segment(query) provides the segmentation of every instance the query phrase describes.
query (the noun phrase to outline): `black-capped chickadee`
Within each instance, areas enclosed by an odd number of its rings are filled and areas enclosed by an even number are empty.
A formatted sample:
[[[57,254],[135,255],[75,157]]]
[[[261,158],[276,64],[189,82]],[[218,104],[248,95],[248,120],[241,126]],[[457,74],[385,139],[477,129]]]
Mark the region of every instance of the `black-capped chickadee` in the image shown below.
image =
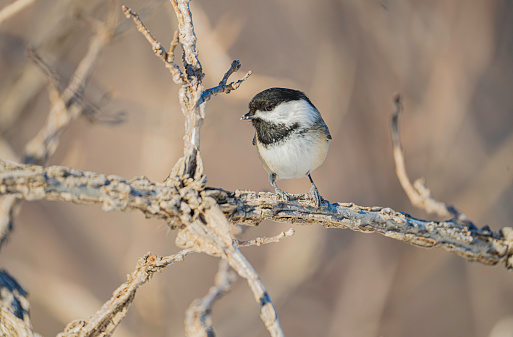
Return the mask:
[[[249,103],[249,113],[242,116],[241,120],[250,120],[256,132],[252,143],[256,146],[258,155],[269,175],[269,179],[277,194],[286,200],[290,199],[291,195],[277,187],[276,181],[280,179],[301,178],[306,176],[310,179],[311,185],[310,194],[316,206],[320,207],[322,199],[311,177],[311,172],[322,164],[326,157],[331,137],[329,130],[320,113],[307,96],[302,91],[284,88],[270,88],[255,95]]]

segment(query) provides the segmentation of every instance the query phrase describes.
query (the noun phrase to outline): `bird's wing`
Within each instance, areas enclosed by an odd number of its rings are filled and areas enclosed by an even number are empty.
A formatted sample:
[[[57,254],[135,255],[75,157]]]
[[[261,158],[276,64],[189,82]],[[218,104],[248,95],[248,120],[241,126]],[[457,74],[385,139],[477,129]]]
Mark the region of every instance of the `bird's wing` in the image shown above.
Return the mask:
[[[328,140],[331,140],[332,138],[332,137],[327,126],[328,125],[325,125],[325,129],[326,135]]]
[[[319,123],[320,125],[320,129],[325,133],[328,140],[331,140],[332,138],[332,137],[328,128],[328,127],[322,118],[321,116]]]

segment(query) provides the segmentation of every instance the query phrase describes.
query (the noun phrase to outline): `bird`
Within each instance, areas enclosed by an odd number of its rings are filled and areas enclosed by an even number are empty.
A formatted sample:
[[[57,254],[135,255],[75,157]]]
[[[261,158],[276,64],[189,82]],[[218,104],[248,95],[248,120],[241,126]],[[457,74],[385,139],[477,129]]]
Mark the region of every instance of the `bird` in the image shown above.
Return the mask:
[[[320,208],[322,204],[322,198],[311,176],[312,172],[324,162],[329,148],[329,142],[332,138],[328,128],[319,111],[303,91],[286,88],[273,87],[262,91],[255,95],[249,102],[249,112],[242,116],[241,120],[249,120],[256,131],[252,142],[256,147],[258,156],[269,176],[269,182],[275,188],[275,192],[283,199],[287,201],[294,199],[292,195],[278,188],[276,180],[308,177],[311,184],[310,195],[315,207]]]

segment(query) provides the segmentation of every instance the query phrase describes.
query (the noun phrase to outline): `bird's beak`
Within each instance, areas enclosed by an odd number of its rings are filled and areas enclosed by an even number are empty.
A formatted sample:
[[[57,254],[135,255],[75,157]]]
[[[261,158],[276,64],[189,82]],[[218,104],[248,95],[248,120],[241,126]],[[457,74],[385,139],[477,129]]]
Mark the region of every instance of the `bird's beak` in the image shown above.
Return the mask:
[[[242,116],[241,119],[242,120],[248,120],[250,121],[254,117],[251,112],[248,112],[248,113]]]

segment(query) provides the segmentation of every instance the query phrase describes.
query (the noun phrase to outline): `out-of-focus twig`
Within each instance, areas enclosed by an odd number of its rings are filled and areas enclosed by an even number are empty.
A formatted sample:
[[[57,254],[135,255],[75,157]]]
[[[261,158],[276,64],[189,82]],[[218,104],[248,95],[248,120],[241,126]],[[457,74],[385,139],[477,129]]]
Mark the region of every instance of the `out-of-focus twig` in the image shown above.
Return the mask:
[[[434,213],[443,217],[455,217],[458,221],[467,223],[471,226],[473,226],[469,219],[466,215],[454,208],[432,198],[430,190],[425,185],[423,178],[418,179],[412,184],[409,179],[406,171],[403,151],[400,138],[399,127],[399,116],[403,109],[400,95],[396,95],[394,99],[395,109],[391,119],[391,126],[393,146],[393,151],[396,168],[396,173],[401,184],[408,197],[413,205],[422,209],[429,213]]]
[[[77,20],[70,20],[70,13],[74,13],[88,11],[93,11],[98,5],[99,0],[57,0],[52,3],[51,10],[51,19],[42,20],[40,25],[34,28],[36,31],[31,35],[30,42],[32,46],[44,46],[44,50],[51,50],[54,54],[58,54],[75,47],[77,41],[74,32],[76,29]],[[40,70],[31,63],[25,63],[19,73],[9,86],[0,92],[0,112],[0,132],[4,132],[12,127],[16,121],[19,121],[22,113],[44,86],[45,80],[43,76],[40,76]],[[39,17],[44,16],[44,13],[38,13]]]
[[[59,90],[61,79],[42,59],[34,50],[29,49],[28,54],[47,75],[50,83],[49,90],[51,106],[46,123],[38,133],[25,147],[23,162],[27,163],[43,165],[56,150],[62,135],[70,123],[81,115],[83,108],[81,97],[90,78],[95,65],[104,46],[109,43],[116,24],[116,11],[112,8],[109,12],[106,22],[96,33],[91,40],[88,51],[79,64],[70,82],[61,94]],[[16,200],[9,196],[0,199],[0,247],[6,242],[7,238],[13,227],[13,218],[20,206],[16,204]]]
[[[26,7],[36,1],[34,0],[17,0],[6,6],[0,10],[0,24]]]
[[[66,327],[64,332],[58,334],[58,337],[72,337],[79,336],[83,337],[110,336],[127,312],[128,308],[132,302],[138,288],[150,280],[153,274],[160,271],[169,265],[182,260],[194,251],[190,250],[183,250],[178,253],[170,256],[164,257],[157,256],[149,253],[139,259],[135,271],[127,276],[127,281],[115,290],[111,299],[104,304],[93,317],[88,320],[77,320],[72,322]]]
[[[215,277],[214,285],[209,289],[208,293],[205,297],[194,300],[186,311],[185,326],[185,332],[187,337],[214,337],[215,335],[212,324],[212,320],[211,313],[214,303],[230,290],[231,286],[236,279],[236,273],[233,272],[226,260],[220,260],[218,272]]]
[[[49,86],[54,89],[60,92],[63,81],[62,77],[53,69],[47,64],[39,54],[32,46],[28,46],[26,50],[26,54],[28,58],[42,70],[46,76],[49,82]]]
[[[25,158],[24,162],[42,164],[55,152],[62,134],[71,121],[75,120],[81,114],[83,107],[80,99],[90,78],[97,61],[104,46],[108,44],[112,36],[117,21],[115,11],[111,10],[104,25],[99,28],[90,43],[88,51],[77,67],[70,82],[60,95],[51,95],[52,102],[52,107],[45,125],[32,141],[27,144],[25,151]],[[50,76],[55,87],[56,77]],[[54,73],[51,71],[45,70],[46,73]],[[44,62],[38,62],[40,66]]]

